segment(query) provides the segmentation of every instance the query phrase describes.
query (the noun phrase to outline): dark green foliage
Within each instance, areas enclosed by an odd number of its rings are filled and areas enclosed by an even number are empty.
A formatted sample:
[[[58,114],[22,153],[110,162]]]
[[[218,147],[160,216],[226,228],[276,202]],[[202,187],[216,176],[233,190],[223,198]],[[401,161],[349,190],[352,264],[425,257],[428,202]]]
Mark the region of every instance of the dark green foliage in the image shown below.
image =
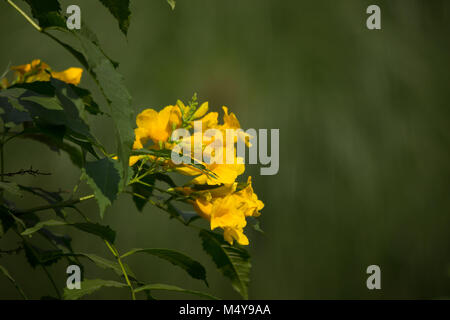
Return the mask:
[[[100,209],[100,214],[102,218],[107,206],[111,205],[116,198],[119,191],[119,183],[121,179],[117,161],[109,158],[104,158],[99,160],[87,162],[84,171],[84,177],[93,190]]]
[[[129,9],[129,4],[130,6],[129,0],[99,0],[110,12],[114,16],[118,22],[121,30],[126,36],[127,34],[130,22],[130,17],[131,13]]]
[[[205,251],[211,256],[217,267],[222,273],[226,277],[230,280],[233,287],[244,299],[248,299],[248,293],[249,275],[251,266],[249,253],[244,249],[239,247],[229,245],[228,243],[224,241],[221,235],[206,230],[202,230],[199,235],[202,240],[202,244]]]
[[[133,249],[123,255],[122,254],[122,258],[129,256],[136,253],[144,253],[155,256],[164,260],[168,261],[174,265],[178,266],[185,270],[189,275],[195,279],[203,280],[207,286],[206,271],[204,267],[198,262],[194,260],[188,256],[177,251],[168,249],[157,249],[149,248],[147,249]]]

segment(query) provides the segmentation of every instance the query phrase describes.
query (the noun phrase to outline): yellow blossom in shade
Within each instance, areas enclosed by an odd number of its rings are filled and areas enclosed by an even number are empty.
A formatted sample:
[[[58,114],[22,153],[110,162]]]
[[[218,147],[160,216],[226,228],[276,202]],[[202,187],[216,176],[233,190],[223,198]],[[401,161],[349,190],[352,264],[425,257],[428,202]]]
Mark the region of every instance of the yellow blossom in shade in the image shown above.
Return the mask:
[[[165,142],[168,140],[173,130],[179,127],[182,121],[180,109],[176,106],[167,106],[158,113],[158,112],[152,109],[147,109],[140,113],[137,117],[136,124],[137,122],[138,129],[141,129],[140,134],[140,139],[151,139],[154,143]]]
[[[29,83],[37,81],[50,81],[51,77],[55,78],[70,84],[78,85],[81,80],[83,70],[80,68],[75,68],[73,67],[61,72],[52,71],[49,65],[38,59],[34,59],[31,63],[22,65],[16,66],[11,67],[11,71],[15,71],[16,78],[15,83]]]
[[[52,77],[53,77],[62,81],[70,84],[77,85],[80,83],[82,75],[83,70],[80,68],[76,68],[72,67],[60,72],[51,72]]]

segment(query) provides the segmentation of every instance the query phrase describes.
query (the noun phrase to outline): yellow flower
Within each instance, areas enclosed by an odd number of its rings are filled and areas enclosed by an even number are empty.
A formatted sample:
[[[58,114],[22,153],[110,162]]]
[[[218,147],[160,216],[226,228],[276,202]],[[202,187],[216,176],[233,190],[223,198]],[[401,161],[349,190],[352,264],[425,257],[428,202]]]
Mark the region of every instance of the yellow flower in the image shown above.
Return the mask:
[[[233,243],[233,239],[242,245],[248,245],[249,243],[248,238],[244,235],[243,230],[247,223],[241,210],[239,210],[241,203],[239,198],[232,194],[222,198],[218,198],[215,200],[211,210],[210,226],[212,231],[213,230],[218,227],[222,228],[224,231],[224,239],[231,244]]]
[[[147,109],[140,113],[137,117],[136,123],[138,127],[138,134],[136,135],[136,139],[151,139],[154,143],[165,142],[168,140],[173,130],[179,127],[182,121],[180,109],[176,106],[167,106],[158,113],[158,112],[152,109]]]
[[[60,72],[51,72],[52,77],[60,80],[67,83],[77,85],[80,83],[82,75],[83,70],[80,68],[76,68],[72,67]]]
[[[55,78],[70,84],[78,85],[81,80],[83,70],[80,68],[76,68],[72,67],[60,72],[52,71],[48,64],[38,59],[34,59],[31,63],[23,65],[15,66],[11,67],[11,70],[15,71],[16,79],[15,83],[30,83],[36,81],[50,81],[51,77]]]
[[[177,191],[195,198],[191,202],[196,212],[203,218],[210,221],[210,229],[221,228],[224,230],[224,239],[232,244],[235,239],[240,245],[247,245],[249,242],[243,231],[246,225],[246,217],[252,216],[256,217],[260,215],[259,211],[263,209],[264,203],[260,200],[254,192],[251,183],[251,177],[249,177],[246,185],[241,191],[236,191],[237,183],[222,186],[202,191],[196,191],[194,187],[189,187],[177,188]]]
[[[257,196],[254,192],[252,187],[251,176],[249,176],[247,182],[247,186],[243,189],[235,193],[236,195],[240,196],[242,201],[244,205],[242,209],[244,211],[244,215],[247,216],[251,216],[258,217],[260,214],[260,209],[261,211],[264,207],[264,203],[260,200],[259,200]]]
[[[226,184],[230,184],[234,183],[238,176],[244,173],[245,169],[245,164],[206,164],[205,167],[215,175],[203,173],[197,177],[193,179],[191,183],[196,184],[206,184],[211,185]]]

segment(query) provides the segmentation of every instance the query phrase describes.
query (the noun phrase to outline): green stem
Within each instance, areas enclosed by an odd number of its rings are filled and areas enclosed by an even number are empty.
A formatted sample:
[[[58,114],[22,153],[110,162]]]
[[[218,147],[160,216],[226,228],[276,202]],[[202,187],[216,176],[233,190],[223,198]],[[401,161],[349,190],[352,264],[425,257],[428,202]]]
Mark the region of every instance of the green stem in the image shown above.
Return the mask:
[[[106,239],[105,242],[108,248],[112,253],[115,257],[117,261],[121,268],[121,269],[126,281],[126,283],[130,289],[131,293],[132,300],[136,300],[134,289],[130,281],[127,273],[122,262],[120,255],[118,251],[113,244],[109,243]]]
[[[9,4],[25,18],[34,28],[40,32],[42,32],[42,28],[31,19],[25,12],[12,1],[10,0],[6,0],[8,4]]]

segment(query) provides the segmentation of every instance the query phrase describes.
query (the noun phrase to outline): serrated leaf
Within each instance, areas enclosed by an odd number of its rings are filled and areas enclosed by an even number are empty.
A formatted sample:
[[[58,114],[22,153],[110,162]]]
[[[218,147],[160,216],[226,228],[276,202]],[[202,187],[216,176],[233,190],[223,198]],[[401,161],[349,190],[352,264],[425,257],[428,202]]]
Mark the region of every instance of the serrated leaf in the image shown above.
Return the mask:
[[[173,188],[177,187],[177,186],[170,176],[166,174],[160,173],[156,173],[152,175],[156,180],[164,182],[169,185],[169,186]]]
[[[57,150],[62,149],[69,153],[73,161],[77,164],[80,162],[78,154],[63,138],[79,145],[95,157],[97,157],[93,146],[101,147],[97,140],[91,135],[89,127],[84,116],[85,110],[83,99],[79,97],[70,85],[56,79],[51,79],[51,81],[38,81],[31,83],[16,84],[16,85],[0,92],[0,95],[8,100],[7,101],[0,97],[0,106],[5,107],[7,112],[1,116],[7,121],[17,124],[21,122],[33,121],[33,125],[27,125],[22,138],[31,138],[44,143]],[[23,115],[28,113],[28,117]]]
[[[63,221],[53,220],[48,220],[46,221],[39,222],[32,227],[25,230],[20,234],[25,235],[31,235],[45,227],[60,226],[71,226],[83,231],[97,236],[114,244],[115,238],[115,233],[109,226],[105,226],[95,223],[88,222],[80,223],[68,223]]]
[[[33,269],[40,265],[45,266],[49,266],[59,261],[62,257],[62,250],[45,250],[38,247],[29,243],[24,241],[23,245],[25,252],[26,257],[28,262]]]
[[[92,72],[93,72],[102,92],[109,103],[111,111],[110,115],[116,126],[118,142],[118,157],[119,161],[122,166],[122,185],[125,186],[128,179],[129,167],[129,158],[134,140],[134,112],[131,105],[131,97],[125,86],[123,76],[116,71],[114,66],[111,62],[98,47],[96,44],[77,33],[74,34],[80,42],[83,51]]]
[[[181,217],[186,225],[188,225],[200,217],[197,213],[193,212],[185,212],[181,210],[174,205],[169,201],[167,203],[167,210],[171,215],[171,217],[177,217],[177,216]]]
[[[118,155],[119,161],[122,167],[122,184],[124,188],[128,177],[128,161],[134,140],[133,119],[134,112],[131,103],[131,97],[124,84],[124,79],[116,70],[117,64],[108,57],[99,46],[99,42],[93,33],[84,24],[82,29],[75,32],[68,30],[65,26],[60,24],[62,18],[59,14],[59,19],[53,20],[51,15],[58,14],[54,2],[50,0],[48,8],[41,4],[41,0],[27,0],[36,18],[43,22],[49,21],[54,23],[46,23],[41,26],[45,27],[43,33],[47,35],[65,48],[80,61],[93,76],[107,101],[110,106],[112,118],[116,127],[118,143]],[[79,45],[79,50],[72,47],[73,46],[60,39],[61,35],[70,35]],[[56,35],[51,33],[52,30],[62,32]]]
[[[114,243],[116,235],[116,232],[113,230],[108,226],[104,226],[97,223],[94,223],[86,222],[84,223],[75,223],[71,224],[71,225],[80,230],[97,236],[111,243]]]
[[[45,227],[57,226],[68,225],[68,223],[63,221],[52,220],[48,220],[46,221],[38,222],[37,224],[32,227],[25,230],[20,234],[24,236],[29,235],[30,235],[36,232]]]
[[[226,277],[231,281],[232,286],[244,299],[248,299],[248,291],[250,268],[251,270],[250,256],[245,249],[229,245],[228,243],[224,241],[221,235],[205,230],[201,230],[199,235],[202,240],[202,244],[204,249],[212,258],[218,268],[222,273]]]
[[[204,281],[207,286],[208,284],[206,278],[206,271],[204,267],[198,262],[186,255],[177,251],[168,249],[162,249],[147,248],[143,249],[133,249],[126,253],[122,255],[122,259],[136,253],[144,253],[152,255],[165,260],[171,263],[176,266],[178,266],[187,272],[191,277]]]
[[[55,26],[66,27],[65,19],[60,15],[61,8],[58,0],[24,0],[32,9],[32,15],[39,21],[39,25],[43,28],[51,26]]]
[[[110,269],[114,271],[117,275],[122,276],[123,276],[122,270],[118,262],[107,259],[94,254],[84,253],[73,253],[75,252],[68,253],[62,253],[61,251],[60,256],[63,257],[81,257],[89,259],[90,261],[94,263],[99,267],[103,269]],[[135,275],[127,264],[123,264],[128,276],[133,279],[136,279]]]
[[[94,279],[92,280],[86,279],[81,282],[81,289],[73,289],[71,290],[67,288],[64,289],[63,298],[66,300],[77,300],[86,295],[91,294],[96,291],[104,287],[111,287],[122,288],[128,286],[125,284],[110,280]]]
[[[86,179],[88,184],[93,190],[100,209],[100,215],[103,219],[104,212],[107,206],[111,205],[116,198],[119,191],[119,184],[121,180],[119,169],[117,168],[118,162],[110,158],[105,158],[95,161],[87,161],[83,177]]]
[[[94,100],[90,91],[86,89],[76,86],[71,84],[70,86],[75,93],[79,97],[83,100],[85,110],[91,114],[94,115],[103,114],[103,113],[98,105]]]
[[[80,256],[88,258],[90,260],[98,266],[104,269],[110,269],[114,271],[117,275],[121,276],[123,275],[122,270],[120,266],[116,261],[112,261],[102,257],[95,255],[96,254],[78,253],[80,254],[75,254],[76,256]],[[136,279],[136,277],[127,264],[123,264],[128,276],[131,278]]]
[[[99,0],[110,12],[116,19],[118,21],[119,27],[124,34],[127,35],[128,30],[130,22],[130,17],[131,13],[129,9],[129,0]]]
[[[137,292],[135,293],[147,290],[161,290],[165,291],[178,292],[191,294],[195,295],[214,300],[219,300],[218,298],[206,293],[201,292],[197,291],[184,289],[176,286],[164,284],[149,284],[137,288],[133,291]]]
[[[132,190],[134,194],[133,196],[133,200],[135,204],[137,209],[141,212],[146,204],[148,203],[148,199],[152,196],[154,188],[153,189],[154,182],[155,184],[155,179],[154,175],[148,175],[141,179],[141,180],[148,185],[146,185],[139,183],[133,183],[132,186]],[[138,196],[134,195],[136,194],[140,196]]]

